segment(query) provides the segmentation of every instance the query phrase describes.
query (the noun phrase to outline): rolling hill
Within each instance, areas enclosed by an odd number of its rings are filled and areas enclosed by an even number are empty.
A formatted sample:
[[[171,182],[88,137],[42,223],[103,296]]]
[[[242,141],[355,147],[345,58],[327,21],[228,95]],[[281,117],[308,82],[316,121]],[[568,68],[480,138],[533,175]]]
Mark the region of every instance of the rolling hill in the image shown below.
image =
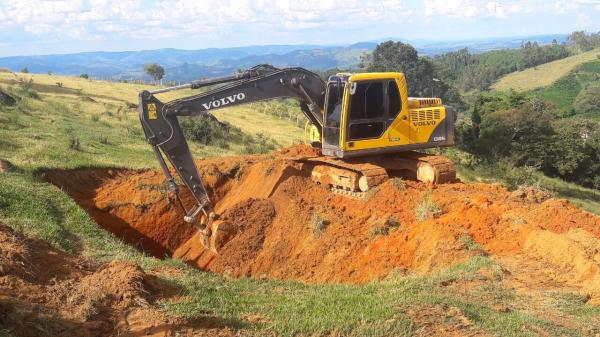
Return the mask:
[[[571,56],[567,58],[547,63],[542,65],[506,75],[496,82],[492,87],[493,90],[506,91],[511,89],[524,91],[531,90],[551,85],[553,83],[569,73],[579,65],[586,62],[598,59],[598,55],[600,55],[600,49],[595,49],[587,52]]]
[[[51,73],[77,76],[84,73],[96,78],[118,80],[147,79],[142,69],[144,64],[154,62],[162,64],[166,71],[164,81],[187,81],[203,77],[225,75],[257,64],[268,63],[278,67],[299,66],[314,70],[325,70],[335,68],[351,68],[357,66],[363,53],[372,51],[378,43],[384,40],[401,40],[411,44],[423,55],[432,56],[468,47],[471,52],[476,53],[492,50],[520,47],[522,41],[535,41],[544,45],[555,39],[561,42],[566,40],[567,35],[543,35],[541,36],[526,36],[469,40],[440,41],[418,40],[412,41],[403,39],[393,38],[343,45],[272,45],[229,48],[215,48],[195,50],[167,49],[114,52],[90,52],[59,55],[13,56],[0,58],[0,67],[18,71],[26,67],[32,73]]]

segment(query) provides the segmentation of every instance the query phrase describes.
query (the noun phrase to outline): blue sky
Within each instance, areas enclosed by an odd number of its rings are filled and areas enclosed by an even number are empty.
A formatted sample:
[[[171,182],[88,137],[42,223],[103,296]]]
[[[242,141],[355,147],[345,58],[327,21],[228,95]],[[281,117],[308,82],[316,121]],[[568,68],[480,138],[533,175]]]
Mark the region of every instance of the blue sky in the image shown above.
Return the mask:
[[[112,51],[154,49],[167,47],[193,49],[255,45],[260,44],[343,44],[391,37],[409,39],[450,40],[560,33],[569,33],[575,30],[600,31],[600,0],[494,0],[380,0],[235,0],[227,1],[205,0],[58,0],[54,1],[28,0],[0,0],[0,56],[66,53],[85,51]]]

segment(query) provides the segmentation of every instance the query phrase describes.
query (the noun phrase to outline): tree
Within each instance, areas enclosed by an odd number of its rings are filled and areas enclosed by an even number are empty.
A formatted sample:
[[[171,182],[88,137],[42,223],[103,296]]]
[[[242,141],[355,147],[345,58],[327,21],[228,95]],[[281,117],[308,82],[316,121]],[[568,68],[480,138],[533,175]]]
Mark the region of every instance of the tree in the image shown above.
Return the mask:
[[[370,72],[402,72],[405,74],[410,96],[425,96],[427,92],[431,90],[433,80],[433,65],[427,60],[419,57],[415,48],[410,45],[401,42],[387,41],[378,45],[373,52],[369,63],[366,70]]]
[[[29,71],[27,67],[24,67],[21,71],[21,73],[29,73]]]
[[[156,63],[152,63],[144,65],[144,70],[156,83],[162,79],[165,73],[165,72],[164,68],[160,65]]]
[[[429,58],[419,56],[415,48],[410,45],[400,42],[389,41],[378,44],[372,54],[361,56],[361,66],[370,72],[403,72],[405,75],[410,96],[417,96],[426,97],[431,95],[432,91],[446,102],[455,106],[462,106],[462,100],[457,90],[456,90],[442,80],[434,81],[437,76],[432,62]]]
[[[79,76],[80,78],[89,79],[89,75],[87,73],[83,73],[85,74],[82,74]]]

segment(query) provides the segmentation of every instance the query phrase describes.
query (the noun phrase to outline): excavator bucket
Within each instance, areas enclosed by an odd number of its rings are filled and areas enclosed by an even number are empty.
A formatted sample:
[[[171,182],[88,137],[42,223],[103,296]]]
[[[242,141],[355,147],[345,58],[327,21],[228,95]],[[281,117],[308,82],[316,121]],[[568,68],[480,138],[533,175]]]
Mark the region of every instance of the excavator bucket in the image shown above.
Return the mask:
[[[202,227],[199,231],[200,240],[203,247],[211,251],[216,254],[218,254],[220,249],[228,242],[231,240],[236,233],[235,228],[231,222],[217,219],[213,212],[210,216],[208,216],[205,222],[201,221]]]

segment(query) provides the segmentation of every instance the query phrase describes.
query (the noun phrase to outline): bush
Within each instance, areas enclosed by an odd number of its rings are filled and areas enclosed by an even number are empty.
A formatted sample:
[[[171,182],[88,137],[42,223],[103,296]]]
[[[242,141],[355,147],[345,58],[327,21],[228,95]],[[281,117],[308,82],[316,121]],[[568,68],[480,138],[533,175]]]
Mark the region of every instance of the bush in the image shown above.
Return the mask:
[[[89,79],[89,75],[85,73],[83,74],[82,74],[79,76],[80,78]]]
[[[431,190],[424,193],[422,201],[417,206],[415,210],[415,215],[417,220],[421,221],[431,217],[435,218],[439,216],[442,211],[440,207],[432,200],[431,195]]]
[[[32,88],[33,86],[33,78],[28,79],[30,80],[26,80],[23,78],[19,78],[18,80],[18,84],[20,88],[21,94],[26,97],[37,99],[39,99],[40,98],[38,93]]]
[[[246,140],[244,148],[242,153],[251,154],[262,154],[270,152],[276,149],[278,145],[276,141],[266,136],[259,132],[255,137],[251,136],[245,136]]]
[[[73,136],[69,138],[69,147],[71,150],[80,151],[80,142],[79,138]]]
[[[207,116],[192,117],[188,118],[183,118],[180,123],[183,132],[187,139],[206,145],[211,145],[226,149],[230,148],[229,143],[239,143],[241,135],[241,129],[233,127],[227,123],[221,122],[215,118],[207,115]]]
[[[329,224],[329,221],[325,219],[318,214],[314,214],[312,220],[313,233],[316,237],[320,237],[322,235]]]
[[[221,122],[211,115],[198,116],[200,117],[183,118],[180,123],[182,129],[185,136],[188,140],[194,141],[206,145],[215,146],[224,149],[229,149],[232,144],[243,144],[242,152],[248,154],[260,154],[269,152],[275,150],[278,146],[276,141],[262,134],[258,134],[254,136],[245,134],[240,129],[225,122]]]
[[[600,114],[600,83],[590,83],[578,94],[575,100],[574,105],[574,109],[576,113],[585,114],[594,114],[592,113]]]
[[[0,106],[13,106],[16,104],[16,100],[13,97],[6,93],[1,90],[0,91]]]

